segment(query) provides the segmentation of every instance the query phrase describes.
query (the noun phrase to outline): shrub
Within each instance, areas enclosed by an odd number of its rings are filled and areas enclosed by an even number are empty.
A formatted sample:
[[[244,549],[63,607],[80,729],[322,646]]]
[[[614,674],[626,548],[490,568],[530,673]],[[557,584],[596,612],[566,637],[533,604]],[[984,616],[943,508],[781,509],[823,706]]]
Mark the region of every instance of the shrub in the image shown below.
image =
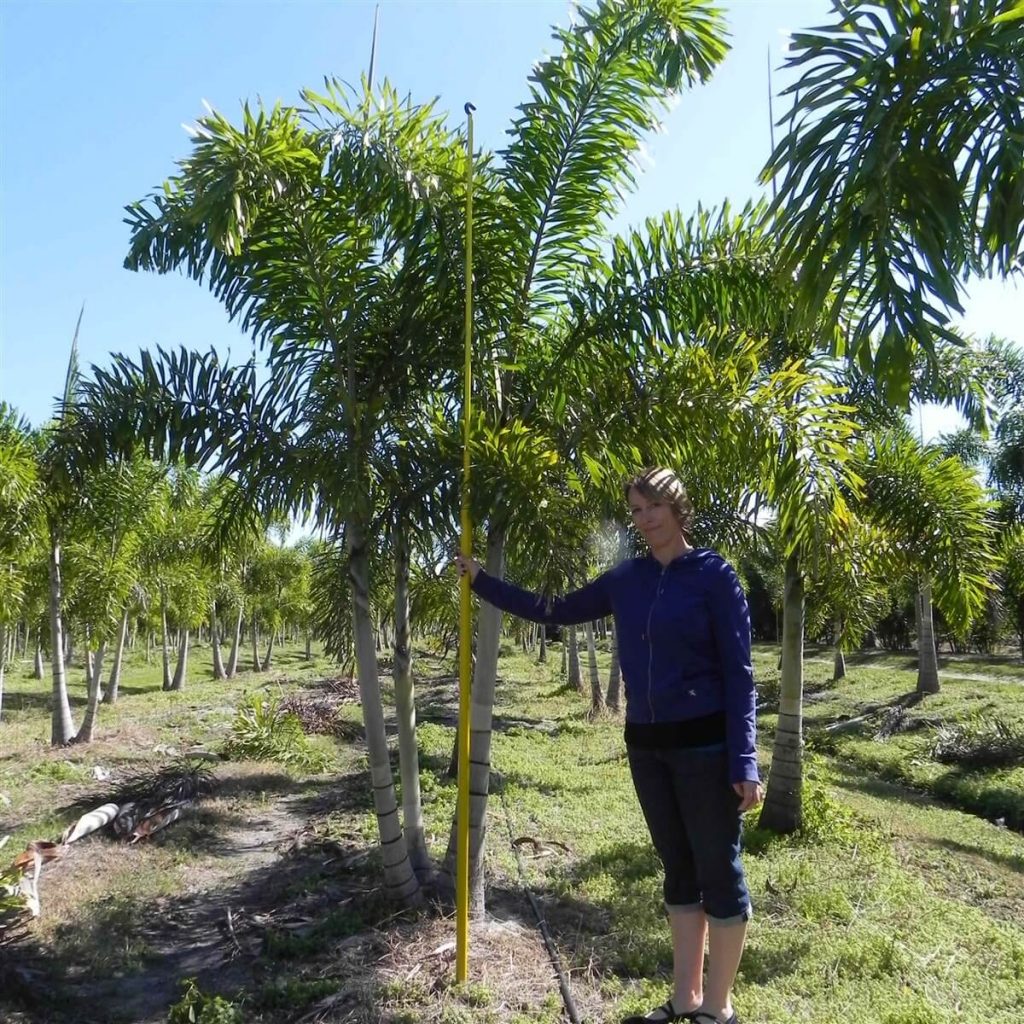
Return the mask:
[[[293,714],[282,710],[276,698],[253,694],[238,709],[232,727],[232,735],[225,747],[226,756],[236,759],[270,760],[301,771],[321,772],[327,769],[328,757],[310,743],[298,718]]]

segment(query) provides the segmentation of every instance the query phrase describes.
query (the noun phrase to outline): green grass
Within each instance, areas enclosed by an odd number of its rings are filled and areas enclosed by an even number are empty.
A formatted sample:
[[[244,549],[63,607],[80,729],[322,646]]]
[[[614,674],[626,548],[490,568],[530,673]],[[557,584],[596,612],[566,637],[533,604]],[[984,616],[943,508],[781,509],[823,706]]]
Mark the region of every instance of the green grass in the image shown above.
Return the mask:
[[[455,987],[450,964],[432,953],[455,929],[434,908],[397,918],[374,881],[376,825],[369,794],[313,811],[306,833],[325,846],[281,891],[281,902],[312,914],[309,927],[291,931],[270,919],[248,988],[226,990],[215,1004],[207,984],[181,1002],[228,1018],[237,1006],[246,1021],[282,1024],[315,1002],[362,983],[364,999],[332,1010],[347,1019],[403,1024],[556,1024],[561,1004],[528,908],[510,838],[519,839],[526,880],[540,900],[585,1021],[606,1024],[662,1001],[668,993],[671,951],[661,905],[661,877],[629,779],[620,720],[609,714],[590,722],[586,699],[561,685],[557,645],[545,667],[519,652],[500,660],[486,859],[493,904],[518,915],[525,937],[515,944],[537,946],[538,983],[515,982],[488,962],[472,961],[470,986]],[[762,1024],[842,1021],[846,1024],[1011,1024],[1024,1016],[1024,836],[927,799],[927,789],[969,808],[1023,788],[1018,769],[962,773],[928,759],[933,725],[878,741],[872,725],[821,741],[825,725],[913,690],[914,670],[894,664],[850,665],[850,678],[833,687],[830,664],[807,663],[806,725],[816,752],[808,756],[804,835],[779,840],[748,823],[746,863],[756,911],[735,994],[740,1018]],[[101,708],[99,740],[90,747],[50,751],[44,686],[14,671],[0,739],[0,789],[11,801],[0,813],[13,841],[58,834],[69,821],[68,805],[104,788],[93,777],[93,766],[125,770],[167,762],[166,747],[221,746],[246,695],[293,688],[334,670],[321,661],[308,665],[285,652],[276,682],[261,675],[214,683],[200,652],[192,685],[182,695],[159,692],[159,665],[132,662],[119,705]],[[147,909],[208,873],[215,888],[232,866],[208,840],[228,820],[259,819],[301,784],[316,793],[324,783],[285,767],[237,764],[230,771],[257,773],[256,790],[240,792],[170,829],[162,842],[128,848],[97,838],[60,868],[76,878],[64,901],[44,876],[44,918],[34,928],[57,962],[102,975],[129,976],[152,966]],[[447,775],[457,697],[450,666],[422,658],[417,661],[422,796],[430,851],[440,858],[447,844],[457,788]],[[1007,672],[991,683],[944,678],[943,692],[907,712],[950,724],[976,713],[1022,719],[1020,680]],[[361,744],[318,737],[343,782],[366,771]],[[777,674],[775,650],[756,650],[757,675],[768,690]],[[762,716],[762,763],[769,764],[772,714]],[[332,888],[356,882],[361,894],[346,904]],[[346,705],[339,715],[357,724],[359,707]],[[345,866],[354,850],[369,853],[356,867]],[[295,854],[281,845],[282,871]]]
[[[886,707],[912,694],[916,684],[916,667],[902,669],[879,667],[872,658],[871,668],[848,665],[848,676],[836,684],[831,681],[831,665],[811,661],[805,665],[805,737],[809,747],[872,771],[881,778],[918,788],[963,809],[1024,831],[1024,764],[982,769],[941,763],[932,754],[940,728],[1001,720],[1018,732],[1024,728],[1024,668],[1018,668],[1016,677],[1005,673],[986,682],[941,674],[941,691],[907,707],[902,730],[885,739],[877,738]],[[776,680],[775,652],[760,647],[755,654],[755,671],[759,680]],[[846,719],[856,719],[875,707],[877,711],[866,721],[836,730],[828,728]],[[774,727],[775,715],[762,716],[763,731],[770,734]]]
[[[929,809],[946,826],[916,824],[902,805],[914,796],[894,791],[884,798],[850,797],[849,778],[821,757],[811,767],[810,805],[819,819],[810,839],[770,843],[746,858],[756,911],[736,992],[741,1017],[771,1024],[790,1020],[906,1023],[947,1019],[952,1007],[962,1021],[1015,1021],[1024,1013],[1024,929],[1006,917],[993,917],[976,904],[982,891],[1003,891],[1024,919],[1024,890],[1003,890],[1004,877],[1019,870],[1024,844],[1020,836],[948,810]],[[528,865],[532,886],[570,909],[553,909],[565,954],[577,971],[592,970],[596,982],[619,1006],[606,1017],[652,1005],[666,995],[671,953],[660,909],[660,875],[628,780],[618,722],[586,723],[579,698],[569,693],[540,698],[544,685],[523,682],[537,672],[524,657],[506,659],[502,672],[517,682],[503,691],[506,714],[542,714],[561,723],[556,733],[504,733],[495,737],[493,764],[505,779],[504,795],[515,834],[566,842],[573,852]],[[808,665],[809,724],[816,728],[839,713],[852,713],[864,703],[908,692],[914,680],[908,673],[857,673],[837,688],[827,688],[827,666]],[[935,702],[948,719],[981,699],[1002,707],[1020,695],[1019,684],[951,683]],[[935,849],[936,833],[960,834],[952,822],[973,824],[963,865],[951,844],[938,864],[916,855],[920,847]],[[502,809],[492,801],[490,835],[506,835]],[[507,853],[491,843],[495,868],[510,874]],[[997,772],[976,781],[991,788],[1005,784]],[[911,734],[877,746],[886,749],[917,739]],[[936,880],[960,873],[968,877],[948,886]],[[900,847],[894,847],[893,820],[901,822]],[[773,654],[761,651],[758,660],[774,669]]]

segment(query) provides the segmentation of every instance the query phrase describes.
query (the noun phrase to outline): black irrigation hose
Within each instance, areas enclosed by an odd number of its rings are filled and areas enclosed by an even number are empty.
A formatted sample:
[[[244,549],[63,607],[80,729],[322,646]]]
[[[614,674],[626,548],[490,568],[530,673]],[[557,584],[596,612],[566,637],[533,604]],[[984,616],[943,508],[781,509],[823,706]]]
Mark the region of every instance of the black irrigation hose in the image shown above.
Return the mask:
[[[521,884],[528,897],[534,912],[552,965],[557,975],[560,990],[566,1011],[572,1024],[582,1024],[570,988],[568,978],[546,923],[542,910],[527,881],[521,854],[519,848],[515,843],[510,815],[504,792],[504,780],[499,773],[495,773],[501,779],[502,785],[500,797],[510,844],[515,854]]]

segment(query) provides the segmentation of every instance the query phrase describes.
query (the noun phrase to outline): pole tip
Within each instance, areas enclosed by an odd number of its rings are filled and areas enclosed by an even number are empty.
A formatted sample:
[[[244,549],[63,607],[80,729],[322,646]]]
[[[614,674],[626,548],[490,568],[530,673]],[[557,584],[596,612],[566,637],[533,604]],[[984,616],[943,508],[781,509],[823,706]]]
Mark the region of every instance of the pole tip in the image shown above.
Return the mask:
[[[468,115],[476,111],[475,105],[468,101],[464,106],[464,112]]]

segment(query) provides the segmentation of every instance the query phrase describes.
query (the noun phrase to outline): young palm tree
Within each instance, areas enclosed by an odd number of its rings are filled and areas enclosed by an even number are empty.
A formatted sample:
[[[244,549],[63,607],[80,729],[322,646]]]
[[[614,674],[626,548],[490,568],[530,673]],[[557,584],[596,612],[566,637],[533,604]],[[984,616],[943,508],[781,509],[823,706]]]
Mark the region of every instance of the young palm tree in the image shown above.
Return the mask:
[[[864,481],[865,504],[862,514],[889,531],[891,550],[906,572],[919,581],[918,692],[933,693],[939,690],[938,664],[932,617],[933,600],[953,628],[963,633],[982,610],[996,564],[991,504],[973,470],[956,457],[947,457],[939,446],[922,446],[905,426],[868,437],[858,452],[857,469]]]
[[[29,426],[10,406],[0,401],[0,714],[2,710],[4,676],[8,649],[8,631],[21,615],[28,583],[26,557],[32,546],[27,540],[39,529],[38,504],[39,468]]]

